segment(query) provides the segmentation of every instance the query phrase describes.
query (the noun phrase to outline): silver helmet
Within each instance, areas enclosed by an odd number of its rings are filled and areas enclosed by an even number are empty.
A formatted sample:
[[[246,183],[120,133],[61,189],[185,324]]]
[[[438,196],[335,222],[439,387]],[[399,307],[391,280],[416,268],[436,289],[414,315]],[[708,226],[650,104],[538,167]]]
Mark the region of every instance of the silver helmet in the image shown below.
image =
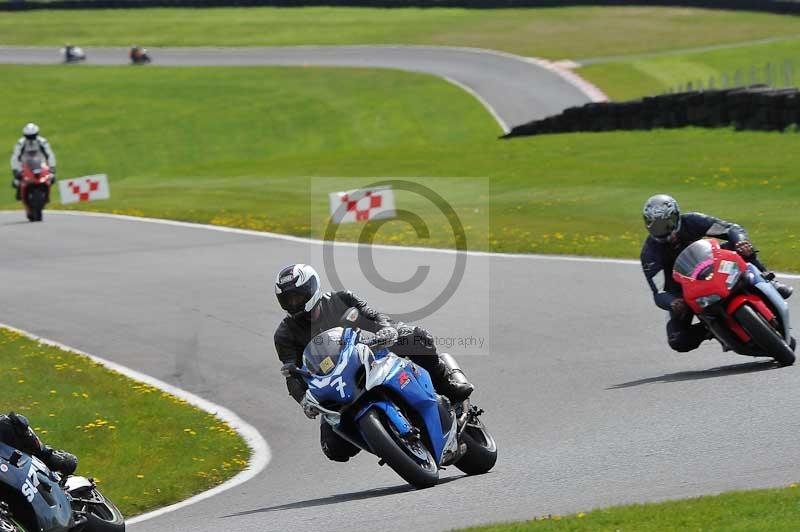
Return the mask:
[[[681,222],[679,205],[673,197],[665,194],[658,194],[649,198],[645,203],[643,210],[643,217],[645,225],[651,236],[656,240],[660,242],[665,242],[673,231],[679,230]]]

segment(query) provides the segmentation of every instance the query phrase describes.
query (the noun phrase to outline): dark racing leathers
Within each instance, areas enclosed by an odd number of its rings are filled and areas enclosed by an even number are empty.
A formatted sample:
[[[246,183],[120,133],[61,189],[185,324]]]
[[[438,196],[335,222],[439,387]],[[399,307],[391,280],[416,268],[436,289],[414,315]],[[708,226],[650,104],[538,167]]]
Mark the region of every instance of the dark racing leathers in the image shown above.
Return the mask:
[[[317,334],[334,327],[340,326],[340,319],[347,309],[353,307],[358,308],[360,315],[358,326],[366,331],[375,332],[385,327],[396,327],[398,331],[398,340],[391,350],[399,356],[407,357],[430,373],[435,387],[439,389],[446,376],[444,367],[438,355],[433,337],[422,328],[395,323],[387,316],[369,307],[366,302],[347,291],[325,293],[312,313],[320,312],[314,321],[304,317],[293,318],[288,316],[281,322],[274,336],[275,344],[279,359],[285,364],[292,363],[298,366],[302,366],[302,354],[306,346]],[[321,422],[321,443],[323,451],[328,458],[337,461],[346,461],[360,450],[338,436],[327,423]],[[297,402],[301,401],[307,388],[306,383],[298,377],[289,376],[286,380],[289,393]]]
[[[641,263],[647,281],[653,293],[655,304],[660,308],[670,312],[670,318],[667,324],[667,336],[670,347],[678,352],[686,352],[696,349],[707,337],[706,327],[701,323],[692,324],[693,314],[688,308],[681,316],[672,311],[672,304],[674,300],[682,297],[682,288],[672,277],[673,266],[678,255],[692,243],[705,237],[712,237],[728,241],[722,246],[732,250],[737,242],[748,240],[747,232],[739,225],[700,213],[688,213],[681,216],[680,227],[674,240],[669,242],[660,242],[649,236],[644,243],[641,254]],[[746,260],[762,270],[766,270],[754,254]],[[664,276],[663,287],[657,287],[656,278],[660,273]]]
[[[23,452],[39,458],[52,470],[68,476],[75,472],[77,465],[77,458],[73,455],[64,451],[55,450],[43,444],[28,423],[25,417],[12,412],[7,415],[0,415],[0,441]]]

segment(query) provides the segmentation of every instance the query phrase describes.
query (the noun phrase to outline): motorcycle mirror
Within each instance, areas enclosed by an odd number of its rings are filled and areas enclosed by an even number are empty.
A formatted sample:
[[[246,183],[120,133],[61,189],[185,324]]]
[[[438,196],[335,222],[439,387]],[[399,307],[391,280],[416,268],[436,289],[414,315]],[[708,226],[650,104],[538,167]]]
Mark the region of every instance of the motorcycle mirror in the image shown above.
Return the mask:
[[[359,318],[360,314],[357,308],[351,307],[345,311],[340,320],[342,322],[349,322],[353,323],[357,322],[358,318]]]

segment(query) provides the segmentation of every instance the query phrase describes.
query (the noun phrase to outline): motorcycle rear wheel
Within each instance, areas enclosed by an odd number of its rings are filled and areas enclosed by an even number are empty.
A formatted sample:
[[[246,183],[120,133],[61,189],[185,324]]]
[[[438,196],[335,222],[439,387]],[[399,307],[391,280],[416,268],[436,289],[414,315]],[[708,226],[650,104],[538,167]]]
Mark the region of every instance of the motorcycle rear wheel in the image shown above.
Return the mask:
[[[782,366],[789,366],[795,363],[795,357],[794,353],[790,347],[773,327],[756,311],[746,304],[740,307],[734,314],[737,321],[753,339],[758,346],[765,351],[765,356],[770,356]]]
[[[427,461],[424,465],[411,456],[416,453],[406,448],[406,444],[388,428],[388,421],[383,413],[373,409],[367,412],[358,422],[362,434],[374,453],[378,456],[400,476],[415,488],[420,489],[431,487],[437,484],[439,479],[438,467],[433,457],[424,445],[420,444],[427,454]]]

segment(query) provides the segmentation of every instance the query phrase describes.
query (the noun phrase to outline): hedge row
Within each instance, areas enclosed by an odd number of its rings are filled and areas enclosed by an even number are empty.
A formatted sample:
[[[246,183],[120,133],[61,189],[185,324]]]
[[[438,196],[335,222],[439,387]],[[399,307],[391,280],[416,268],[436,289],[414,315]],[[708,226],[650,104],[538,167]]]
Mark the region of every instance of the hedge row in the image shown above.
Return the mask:
[[[758,11],[786,14],[800,14],[800,0],[51,0],[6,0],[0,2],[0,10],[65,9],[176,7],[274,6],[285,7],[320,6],[383,7],[397,8],[404,7],[454,7],[487,9],[496,8],[530,7],[593,6],[673,6]]]
[[[644,130],[656,128],[676,128],[694,126],[714,128],[733,126],[738,129],[749,130],[781,131],[793,124],[800,125],[800,92],[797,88],[775,89],[762,85],[758,86],[676,93],[622,102],[592,103],[566,109],[563,113],[515,127],[502,138],[532,135],[573,132],[625,130]]]

